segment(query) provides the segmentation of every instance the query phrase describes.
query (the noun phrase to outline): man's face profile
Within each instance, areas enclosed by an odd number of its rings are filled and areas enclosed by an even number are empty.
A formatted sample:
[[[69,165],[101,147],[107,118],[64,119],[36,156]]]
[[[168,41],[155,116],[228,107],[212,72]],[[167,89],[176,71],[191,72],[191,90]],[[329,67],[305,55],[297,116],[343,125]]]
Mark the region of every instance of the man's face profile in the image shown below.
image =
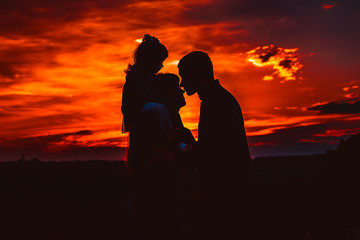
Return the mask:
[[[180,67],[179,70],[179,74],[181,78],[180,86],[183,87],[186,92],[186,94],[190,96],[196,93],[197,92],[196,85],[196,80],[197,80],[192,72],[193,71],[190,71],[183,68],[185,67]]]

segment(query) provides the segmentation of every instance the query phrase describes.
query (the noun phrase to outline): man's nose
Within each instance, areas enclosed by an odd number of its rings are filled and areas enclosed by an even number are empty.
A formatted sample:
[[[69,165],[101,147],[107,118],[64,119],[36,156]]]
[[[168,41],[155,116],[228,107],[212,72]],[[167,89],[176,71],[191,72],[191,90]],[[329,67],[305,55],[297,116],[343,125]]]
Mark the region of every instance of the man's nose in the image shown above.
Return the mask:
[[[185,89],[185,84],[186,86],[185,81],[181,80],[181,81],[179,85],[182,89]]]

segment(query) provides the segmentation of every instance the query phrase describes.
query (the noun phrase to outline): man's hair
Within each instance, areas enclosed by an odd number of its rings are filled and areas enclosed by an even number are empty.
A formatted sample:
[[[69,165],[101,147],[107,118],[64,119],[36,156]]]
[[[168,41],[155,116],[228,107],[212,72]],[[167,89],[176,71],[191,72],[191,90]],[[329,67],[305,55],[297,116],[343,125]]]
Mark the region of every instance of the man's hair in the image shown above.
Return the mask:
[[[213,73],[213,65],[211,60],[208,54],[204,52],[200,51],[194,51],[186,55],[179,61],[178,68],[186,69],[190,71],[190,70],[197,74],[198,75],[207,75],[212,78],[213,78],[214,74]]]

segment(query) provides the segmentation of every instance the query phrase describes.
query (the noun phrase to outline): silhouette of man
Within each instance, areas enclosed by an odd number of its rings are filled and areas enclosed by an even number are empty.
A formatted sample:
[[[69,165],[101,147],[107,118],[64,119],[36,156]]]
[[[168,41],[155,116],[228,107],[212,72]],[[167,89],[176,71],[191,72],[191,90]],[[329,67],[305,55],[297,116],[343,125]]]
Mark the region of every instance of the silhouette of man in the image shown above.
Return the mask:
[[[244,126],[242,111],[235,97],[220,85],[219,81],[214,79],[213,66],[207,53],[199,51],[194,51],[183,57],[178,64],[179,74],[181,78],[181,85],[189,96],[197,92],[201,101],[200,116],[198,130],[198,144],[199,150],[198,160],[199,182],[199,224],[197,232],[197,239],[245,239],[249,239],[249,214],[251,173],[250,166],[250,158]]]

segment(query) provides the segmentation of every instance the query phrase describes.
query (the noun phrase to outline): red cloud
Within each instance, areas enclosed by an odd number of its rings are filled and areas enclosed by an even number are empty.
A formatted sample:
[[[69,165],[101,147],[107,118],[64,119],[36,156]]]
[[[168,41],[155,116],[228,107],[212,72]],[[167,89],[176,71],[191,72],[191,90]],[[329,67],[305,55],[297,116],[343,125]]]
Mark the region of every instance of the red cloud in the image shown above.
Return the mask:
[[[323,11],[324,10],[328,10],[333,8],[337,5],[335,3],[333,4],[329,4],[326,3],[322,4]]]

